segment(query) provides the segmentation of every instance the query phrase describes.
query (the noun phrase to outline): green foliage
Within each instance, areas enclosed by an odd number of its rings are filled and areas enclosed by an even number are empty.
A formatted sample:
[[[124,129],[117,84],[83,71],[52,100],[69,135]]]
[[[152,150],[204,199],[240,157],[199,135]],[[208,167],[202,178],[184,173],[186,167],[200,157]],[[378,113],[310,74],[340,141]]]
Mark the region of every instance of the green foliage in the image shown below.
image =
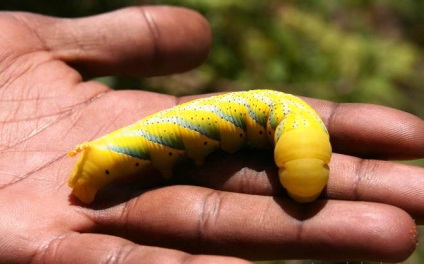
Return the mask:
[[[372,102],[405,109],[414,112],[420,112],[424,110],[412,108],[410,102],[411,98],[422,90],[419,65],[423,64],[422,51],[414,39],[406,39],[402,22],[406,20],[400,14],[414,16],[411,4],[400,4],[395,1],[379,1],[375,2],[361,1],[310,1],[306,2],[294,1],[287,3],[280,1],[217,1],[171,0],[159,2],[186,6],[199,10],[207,17],[211,24],[214,34],[214,47],[208,62],[196,71],[206,74],[209,78],[204,91],[251,89],[259,87],[270,87],[299,94],[346,102]],[[164,78],[163,86],[167,87],[168,79]],[[389,28],[385,23],[394,26]]]

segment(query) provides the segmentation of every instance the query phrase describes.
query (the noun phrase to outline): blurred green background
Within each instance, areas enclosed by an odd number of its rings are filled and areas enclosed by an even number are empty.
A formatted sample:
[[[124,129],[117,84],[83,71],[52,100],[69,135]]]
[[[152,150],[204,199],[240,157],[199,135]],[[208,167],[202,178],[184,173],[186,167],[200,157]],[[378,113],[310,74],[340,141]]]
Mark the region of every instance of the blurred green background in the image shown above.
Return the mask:
[[[214,36],[214,45],[209,58],[205,64],[194,70],[183,74],[145,79],[138,77],[106,77],[98,79],[116,89],[123,88],[143,89],[178,95],[222,91],[231,91],[261,88],[270,88],[296,94],[341,102],[358,102],[380,104],[400,109],[424,118],[424,1],[374,0],[376,1],[352,0],[339,1],[331,0],[299,1],[261,0],[156,0],[147,1],[125,0],[47,1],[1,0],[0,10],[15,10],[28,11],[63,17],[80,17],[104,12],[131,5],[156,4],[178,5],[192,8],[202,13],[210,22]],[[421,245],[405,263],[424,263],[424,248]],[[264,263],[310,263],[310,261],[277,261]],[[423,160],[411,161],[416,165],[423,166]]]

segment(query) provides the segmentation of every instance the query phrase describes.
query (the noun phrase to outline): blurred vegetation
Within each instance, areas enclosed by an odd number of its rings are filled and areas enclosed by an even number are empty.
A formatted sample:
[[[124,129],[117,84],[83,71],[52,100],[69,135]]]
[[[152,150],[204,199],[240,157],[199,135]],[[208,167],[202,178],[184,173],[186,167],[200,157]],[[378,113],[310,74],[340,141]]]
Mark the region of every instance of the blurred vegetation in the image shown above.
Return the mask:
[[[183,74],[145,79],[136,76],[131,78],[115,77],[108,77],[101,79],[114,88],[122,87],[151,90],[179,95],[210,92],[242,90],[258,88],[270,88],[296,94],[341,102],[358,102],[382,104],[404,110],[424,118],[424,15],[424,1],[416,0],[407,1],[387,0],[364,1],[358,0],[337,1],[333,0],[318,0],[314,1],[248,0],[241,1],[231,0],[123,0],[47,1],[1,0],[0,9],[28,11],[63,17],[79,17],[108,11],[131,5],[150,4],[164,4],[185,6],[199,11],[209,20],[214,34],[214,45],[209,58],[205,64],[194,70]],[[424,263],[424,250],[420,247],[406,263]],[[310,263],[305,261],[271,262],[272,263]],[[421,166],[423,162],[415,162]]]
[[[242,90],[266,87],[302,95],[344,102],[362,102],[382,104],[402,109],[424,117],[424,95],[423,91],[424,75],[424,58],[423,54],[424,38],[424,1],[399,1],[391,0],[369,1],[347,0],[342,2],[333,0],[310,1],[252,0],[239,1],[233,0],[116,0],[65,1],[41,0],[37,1],[1,0],[0,9],[23,10],[64,17],[79,17],[109,11],[126,6],[144,4],[160,4],[179,5],[195,9],[204,14],[211,24],[214,36],[214,45],[208,61],[197,69],[184,74],[146,79],[137,77],[129,78],[107,78],[108,83],[115,88],[127,87],[159,91],[179,95],[208,92]]]

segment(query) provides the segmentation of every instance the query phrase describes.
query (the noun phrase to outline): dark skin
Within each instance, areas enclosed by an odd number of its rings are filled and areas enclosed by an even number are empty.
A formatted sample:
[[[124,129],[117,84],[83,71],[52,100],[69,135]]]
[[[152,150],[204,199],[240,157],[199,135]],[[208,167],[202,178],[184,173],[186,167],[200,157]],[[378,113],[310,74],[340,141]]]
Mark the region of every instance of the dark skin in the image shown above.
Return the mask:
[[[82,141],[93,139],[122,126],[130,124],[147,115],[189,100],[194,97],[180,98],[140,91],[114,91],[97,82],[83,81],[88,78],[105,75],[161,75],[186,71],[198,65],[206,59],[211,43],[211,34],[208,24],[199,14],[185,9],[162,7],[128,8],[99,16],[73,20],[52,18],[25,13],[0,13],[0,176],[0,245],[0,259],[5,262],[62,263],[135,263],[142,260],[148,263],[205,263],[209,262],[244,263],[246,259],[273,259],[296,258],[370,260],[395,262],[406,259],[414,250],[417,240],[416,225],[424,222],[424,168],[375,159],[424,158],[424,122],[415,116],[385,107],[363,104],[340,104],[313,99],[306,99],[321,115],[329,129],[335,153],[332,159],[330,181],[321,198],[312,204],[297,204],[287,197],[278,183],[271,154],[253,155],[251,149],[233,155],[213,154],[204,166],[184,165],[176,169],[177,178],[197,185],[164,185],[165,181],[152,172],[136,185],[111,187],[99,193],[94,204],[85,207],[70,196],[66,181],[75,160],[66,156],[66,152]]]

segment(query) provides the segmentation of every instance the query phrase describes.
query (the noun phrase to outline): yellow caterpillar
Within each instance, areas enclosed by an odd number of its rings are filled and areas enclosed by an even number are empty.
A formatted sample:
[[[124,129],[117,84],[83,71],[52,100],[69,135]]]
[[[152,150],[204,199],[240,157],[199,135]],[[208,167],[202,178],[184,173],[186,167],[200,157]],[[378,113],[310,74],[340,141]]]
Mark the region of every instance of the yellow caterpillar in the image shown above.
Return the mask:
[[[276,164],[279,168],[279,180],[292,198],[299,202],[311,202],[317,198],[327,183],[329,174],[328,164],[331,157],[331,147],[327,130],[316,112],[302,100],[292,95],[270,90],[255,90],[243,92],[236,92],[195,100],[152,115],[141,120],[136,123],[89,142],[81,143],[67,154],[72,157],[81,153],[67,184],[73,189],[72,193],[84,203],[92,203],[98,190],[115,179],[139,173],[145,165],[150,163],[160,171],[164,177],[171,177],[174,164],[184,156],[188,156],[197,164],[203,163],[205,157],[217,148],[232,153],[238,150],[246,143],[259,148],[275,146],[274,155]]]

